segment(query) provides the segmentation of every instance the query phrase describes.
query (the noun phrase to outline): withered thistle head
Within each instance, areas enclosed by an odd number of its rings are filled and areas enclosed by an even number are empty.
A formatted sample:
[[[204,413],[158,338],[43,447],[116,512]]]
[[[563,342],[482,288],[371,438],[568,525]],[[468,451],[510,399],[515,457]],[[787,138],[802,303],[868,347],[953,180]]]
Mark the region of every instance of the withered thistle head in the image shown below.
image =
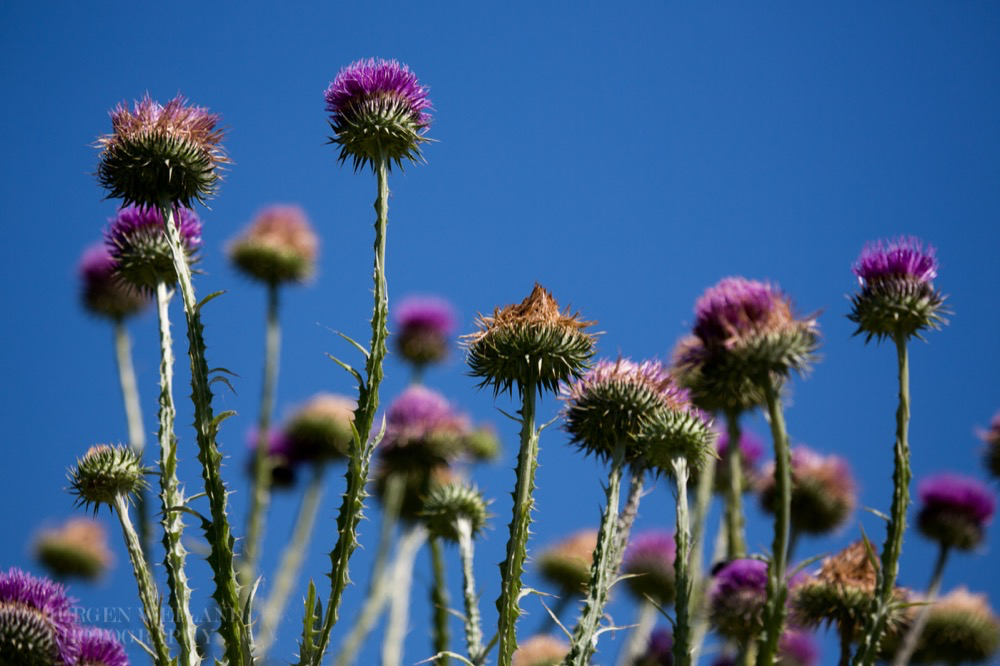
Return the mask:
[[[35,543],[35,551],[37,559],[56,577],[77,577],[91,581],[101,576],[110,566],[113,557],[108,546],[108,538],[104,526],[99,522],[90,518],[72,518],[60,527],[45,530],[40,533]]]
[[[319,241],[303,210],[299,206],[285,205],[275,205],[262,210],[247,229],[231,242],[228,248],[229,257],[237,269],[251,278],[267,284],[275,285],[302,282],[314,274]]]
[[[107,191],[110,198],[122,199],[125,205],[132,204],[155,207],[168,204],[190,207],[194,201],[203,202],[214,195],[218,183],[220,166],[230,162],[220,145],[224,132],[216,126],[220,118],[201,107],[187,105],[187,100],[179,95],[164,106],[151,99],[147,94],[130,108],[124,101],[111,111],[112,132],[97,139],[101,151],[97,174],[99,182]]]
[[[425,524],[432,535],[453,542],[459,541],[461,532],[466,530],[470,537],[475,537],[485,526],[487,518],[487,503],[482,494],[476,487],[461,482],[442,485],[432,488],[424,502],[424,506],[421,515]]]
[[[102,504],[112,506],[118,498],[124,498],[129,501],[132,494],[147,485],[144,476],[145,471],[136,455],[128,446],[111,446],[102,444],[92,446],[69,472],[70,490],[77,498],[77,503],[88,507],[93,506],[95,510]]]
[[[536,283],[530,295],[519,304],[496,308],[492,316],[478,316],[476,332],[463,336],[472,375],[481,378],[481,386],[493,386],[494,393],[511,392],[516,383],[520,393],[526,389],[556,391],[560,382],[580,377],[588,366],[595,351],[595,336],[582,330],[595,324],[581,319],[579,313],[564,312],[550,293]]]

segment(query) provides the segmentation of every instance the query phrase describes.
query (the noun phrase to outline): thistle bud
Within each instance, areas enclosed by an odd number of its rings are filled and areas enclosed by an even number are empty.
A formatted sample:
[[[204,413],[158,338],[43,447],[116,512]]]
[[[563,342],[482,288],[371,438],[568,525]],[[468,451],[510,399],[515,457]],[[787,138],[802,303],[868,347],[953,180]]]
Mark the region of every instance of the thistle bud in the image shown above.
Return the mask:
[[[298,461],[321,462],[345,458],[353,435],[351,425],[354,419],[355,402],[348,398],[333,394],[322,393],[316,395],[296,410],[288,420],[283,430],[287,443],[290,459]]]
[[[433,488],[425,500],[421,514],[425,524],[431,534],[440,538],[455,542],[460,541],[459,521],[464,521],[468,524],[469,536],[474,537],[484,528],[487,517],[486,502],[479,490],[473,486],[460,483],[452,483]]]
[[[42,531],[35,542],[36,558],[56,577],[77,577],[89,580],[97,579],[109,568],[112,558],[108,545],[107,533],[101,522],[88,518],[72,518],[61,527]]]
[[[396,311],[397,330],[394,337],[397,351],[401,357],[418,368],[442,361],[447,355],[455,327],[455,315],[451,304],[441,298],[427,297],[411,297],[400,301]]]
[[[856,487],[847,462],[838,456],[823,456],[804,446],[795,446],[791,453],[792,496],[791,501],[791,525],[796,531],[808,534],[824,534],[832,531],[843,524],[854,509],[856,502]],[[775,491],[774,466],[773,461],[764,469],[759,486],[761,508],[773,514],[777,501]]]
[[[228,249],[229,256],[235,267],[249,277],[264,283],[274,285],[285,283],[303,282],[314,273],[317,253],[318,239],[302,209],[296,206],[272,206],[261,211],[249,227],[238,237],[231,242]]]
[[[995,501],[991,492],[975,479],[952,474],[941,474],[922,480],[918,491],[922,505],[917,520],[918,527],[925,536],[945,546],[970,551],[982,542],[985,530],[995,512]]]
[[[548,635],[536,635],[523,642],[513,654],[512,666],[559,666],[569,652],[570,646],[563,640]]]
[[[465,439],[464,449],[474,461],[484,462],[496,460],[500,455],[502,450],[500,441],[494,428],[490,426],[481,426],[474,429]]]
[[[633,537],[625,553],[622,568],[623,573],[630,576],[624,581],[637,599],[644,600],[649,596],[657,605],[664,606],[673,601],[676,592],[674,563],[676,552],[675,538],[672,533],[657,531],[649,531]]]
[[[4,664],[32,666],[48,666],[76,663],[78,649],[74,639],[75,617],[72,611],[73,600],[68,597],[63,586],[42,578],[37,578],[16,568],[11,568],[5,573],[0,573],[0,659]]]
[[[129,447],[102,445],[93,445],[69,472],[70,491],[77,496],[78,503],[88,507],[93,505],[96,510],[102,503],[111,506],[120,498],[129,499],[131,495],[146,486],[144,475],[145,471],[136,455]]]
[[[129,206],[121,209],[109,222],[109,227],[105,234],[105,242],[112,257],[115,261],[117,274],[128,283],[141,290],[152,291],[161,282],[171,286],[178,280],[161,213],[158,208]],[[172,214],[189,262],[197,261],[196,251],[201,247],[202,223],[192,210],[177,206]]]
[[[538,571],[541,577],[556,587],[561,595],[574,595],[585,591],[590,581],[590,572],[597,543],[598,535],[596,530],[589,529],[577,532],[565,540],[547,548],[540,553],[536,560]]]
[[[122,319],[138,312],[149,304],[149,297],[122,280],[116,273],[117,264],[104,243],[98,243],[89,247],[84,253],[79,264],[79,272],[81,283],[81,301],[85,309],[93,314],[110,319]]]

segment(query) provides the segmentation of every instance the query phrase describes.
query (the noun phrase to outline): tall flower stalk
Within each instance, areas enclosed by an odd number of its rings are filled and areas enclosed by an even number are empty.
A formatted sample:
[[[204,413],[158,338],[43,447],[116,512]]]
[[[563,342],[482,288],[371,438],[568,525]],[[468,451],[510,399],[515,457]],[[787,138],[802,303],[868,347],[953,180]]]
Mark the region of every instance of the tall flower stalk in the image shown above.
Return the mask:
[[[726,415],[728,442],[733,443],[726,448],[724,462],[727,472],[726,476],[727,480],[725,495],[724,522],[726,529],[728,560],[746,556],[746,546],[744,532],[744,515],[742,506],[743,480],[743,469],[740,443],[741,431],[738,412],[728,411]]]
[[[898,372],[898,406],[896,412],[896,435],[894,445],[893,497],[874,598],[865,622],[861,642],[853,660],[853,664],[869,666],[876,660],[880,642],[890,614],[906,524],[910,477],[908,432],[910,412],[908,340],[923,331],[939,328],[944,322],[944,298],[934,287],[932,281],[938,273],[935,251],[917,239],[904,237],[889,242],[882,241],[867,245],[852,269],[862,288],[852,298],[851,320],[858,324],[857,333],[865,333],[867,341],[891,339],[896,347]]]

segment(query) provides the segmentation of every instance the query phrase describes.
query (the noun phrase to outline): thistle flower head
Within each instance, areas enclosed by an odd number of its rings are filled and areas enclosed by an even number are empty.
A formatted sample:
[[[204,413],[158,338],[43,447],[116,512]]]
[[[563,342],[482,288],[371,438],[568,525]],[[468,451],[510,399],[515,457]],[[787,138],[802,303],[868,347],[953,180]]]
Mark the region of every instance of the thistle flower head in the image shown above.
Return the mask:
[[[767,571],[767,562],[754,559],[736,559],[730,561],[715,573],[710,591],[709,606],[710,620],[720,635],[743,644],[759,633],[763,626],[763,612],[766,599]]]
[[[556,391],[559,384],[581,376],[594,354],[595,335],[583,331],[595,323],[582,320],[578,313],[571,314],[568,309],[563,311],[549,292],[536,283],[530,295],[519,304],[496,308],[492,316],[479,316],[476,323],[479,330],[463,337],[467,350],[467,359],[472,375],[481,378],[481,386],[491,385],[495,393],[511,391],[516,383],[520,392],[528,387]]]
[[[321,462],[345,458],[353,436],[351,424],[353,423],[356,404],[352,399],[334,394],[320,393],[295,410],[283,429],[289,451],[290,460],[312,462]]]
[[[456,324],[454,309],[448,301],[435,297],[412,297],[401,300],[395,311],[397,330],[395,336],[396,348],[401,357],[418,368],[442,361],[447,355],[451,338],[454,333]]]
[[[761,439],[751,431],[741,430],[739,442],[740,460],[742,471],[742,482],[741,487],[745,493],[753,490],[759,482],[761,475],[759,465],[764,452],[764,445]],[[716,465],[714,489],[716,493],[725,493],[729,485],[729,471],[727,465],[723,464]],[[715,447],[717,456],[720,460],[725,460],[728,452],[729,436],[726,431],[720,431]]]
[[[250,278],[272,285],[287,283],[303,282],[314,273],[319,241],[303,210],[299,206],[287,205],[275,205],[260,211],[249,227],[229,244],[228,254],[235,267]]]
[[[989,605],[985,595],[971,594],[966,588],[961,587],[934,602],[929,609],[926,623],[913,656],[913,663],[982,663],[994,657],[1000,649],[1000,620]],[[911,624],[921,607],[912,607],[908,614]]]
[[[340,162],[351,159],[356,170],[365,166],[374,166],[382,159],[401,167],[403,158],[413,162],[421,160],[420,144],[427,141],[425,134],[431,122],[428,88],[422,85],[408,67],[393,60],[369,59],[357,61],[341,69],[325,93],[326,109],[330,116],[329,121],[333,134],[331,142],[340,146]]]
[[[791,301],[777,286],[739,277],[724,278],[696,301],[693,334],[680,342],[674,354],[681,381],[692,390],[695,403],[705,410],[738,413],[762,403],[761,384],[764,380],[782,381],[793,371],[804,372],[810,367],[819,343],[818,325],[814,316],[798,318],[794,315]]]
[[[138,312],[149,303],[149,297],[121,280],[116,273],[117,263],[102,241],[87,248],[81,258],[78,270],[81,282],[81,301],[85,309],[93,314],[111,319],[122,319]]]
[[[84,456],[78,460],[75,466],[69,470],[70,491],[77,496],[77,502],[87,507],[93,506],[95,510],[102,504],[112,506],[119,497],[130,501],[130,496],[147,485],[144,478],[145,471],[136,455],[128,446],[111,446],[102,444],[90,447]]]
[[[295,485],[297,466],[301,461],[295,458],[292,442],[283,429],[272,429],[267,436],[266,449],[267,460],[271,474],[271,486],[277,488],[289,488]],[[247,445],[249,454],[247,470],[252,476],[254,468],[254,461],[260,441],[258,429],[252,429],[247,435]]]
[[[97,579],[110,567],[112,555],[108,547],[108,540],[106,530],[100,522],[89,518],[72,518],[60,527],[41,531],[35,543],[35,552],[38,559],[52,574],[58,577],[77,577],[89,580]]]
[[[644,652],[639,656],[628,666],[672,666],[674,662],[672,653],[673,645],[673,638],[671,633],[668,629],[660,628],[653,631],[650,636]]]
[[[109,227],[105,233],[105,242],[109,252],[116,263],[116,271],[121,278],[138,289],[149,291],[154,290],[159,282],[171,285],[178,281],[160,210],[154,207],[126,206],[120,209],[116,215],[109,220]],[[180,234],[182,245],[190,261],[196,260],[196,253],[201,245],[202,223],[192,210],[177,206],[173,211],[173,220]]]
[[[521,643],[512,656],[512,666],[559,666],[570,650],[570,646],[562,639],[546,635],[536,635]]]
[[[218,170],[229,161],[220,144],[224,133],[217,125],[219,117],[200,107],[188,106],[186,100],[180,95],[163,106],[146,95],[131,107],[123,102],[111,111],[112,133],[97,139],[101,151],[97,174],[99,182],[108,192],[108,197],[123,199],[124,203],[155,207],[166,203],[188,207],[195,201],[202,202],[214,195],[220,178]]]
[[[467,530],[470,537],[474,537],[484,528],[487,517],[487,503],[478,488],[462,483],[451,483],[432,488],[424,503],[422,517],[430,533],[440,538],[455,542],[460,541],[460,533]]]
[[[471,431],[468,418],[456,412],[445,396],[423,386],[412,386],[404,391],[390,406],[387,412],[385,436],[379,450],[379,456],[393,467],[412,465],[432,466],[453,460],[464,451],[464,444]]]
[[[79,653],[75,666],[129,666],[129,662],[124,648],[113,632],[93,627],[76,629],[74,637]]]
[[[78,652],[76,643],[73,639],[75,619],[72,609],[73,600],[68,597],[63,586],[42,578],[37,578],[17,568],[11,568],[5,573],[0,572],[0,656],[4,664],[16,664],[28,666],[51,666],[74,663]]]
[[[626,549],[622,566],[622,572],[631,576],[625,580],[628,587],[640,601],[650,596],[660,607],[669,603],[675,598],[675,575],[674,564],[676,552],[676,544],[673,534],[665,531],[648,531],[634,536]]]
[[[984,536],[985,528],[991,520],[995,511],[995,499],[987,487],[972,478],[946,473],[926,478],[921,482],[918,493],[922,504],[917,521],[918,527],[925,536],[946,546],[967,550],[973,549],[981,543]]]
[[[467,452],[473,460],[483,462],[496,460],[500,455],[502,450],[500,441],[495,429],[489,425],[482,425],[477,427],[469,433],[465,440],[465,448]]]
[[[944,322],[944,298],[931,282],[937,275],[938,265],[933,247],[914,237],[903,237],[866,244],[852,270],[859,280],[860,291],[852,296],[852,313],[848,317],[858,325],[857,333],[865,333],[868,340],[873,337],[880,339],[901,336],[909,338],[923,330],[939,328]]]
[[[587,529],[575,533],[566,539],[543,550],[535,560],[541,577],[558,588],[559,594],[574,595],[586,590],[590,580],[590,572],[598,538],[597,530]]]
[[[806,534],[824,534],[834,530],[845,522],[856,506],[856,485],[846,460],[835,455],[823,456],[802,445],[793,448],[791,455],[792,496],[791,505],[791,522],[794,529]],[[761,505],[766,511],[773,513],[777,504],[774,475],[774,463],[770,462],[764,469],[759,486]]]
[[[993,418],[989,429],[981,432],[980,435],[986,445],[985,458],[986,466],[989,473],[996,479],[1000,479],[1000,411]]]
[[[426,502],[436,489],[446,486],[460,483],[460,478],[453,468],[446,464],[439,464],[429,467],[422,465],[394,465],[383,458],[378,461],[374,474],[375,495],[383,505],[387,505],[391,488],[395,486],[401,495],[399,499],[399,517],[410,523],[421,521],[425,508]]]
[[[795,630],[786,630],[781,636],[778,649],[778,666],[815,666],[819,663],[820,651],[812,635],[803,631]]]

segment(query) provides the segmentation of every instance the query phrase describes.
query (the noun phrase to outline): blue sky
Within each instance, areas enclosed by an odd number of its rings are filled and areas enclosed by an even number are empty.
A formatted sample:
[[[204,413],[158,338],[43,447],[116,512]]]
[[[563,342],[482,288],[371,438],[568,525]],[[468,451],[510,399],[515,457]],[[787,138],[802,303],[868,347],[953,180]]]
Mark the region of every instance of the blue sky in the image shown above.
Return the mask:
[[[109,130],[108,109],[147,92],[163,101],[179,92],[223,116],[232,164],[205,220],[200,294],[229,290],[205,311],[210,361],[239,373],[235,394],[220,393],[217,406],[240,412],[223,430],[237,522],[245,509],[243,436],[255,419],[263,341],[263,291],[239,278],[225,261],[224,246],[266,203],[295,201],[307,210],[323,240],[320,268],[315,283],[286,293],[279,415],[319,390],[350,391],[350,381],[323,354],[351,352],[328,328],[365,340],[369,312],[374,178],[338,166],[327,136],[322,93],[339,68],[363,56],[398,58],[430,86],[435,112],[425,164],[393,175],[387,262],[391,299],[414,292],[442,294],[454,302],[467,332],[476,313],[526,297],[536,279],[600,326],[602,355],[664,358],[691,324],[693,303],[703,290],[727,274],[774,280],[792,295],[802,312],[820,311],[824,358],[807,379],[793,382],[787,417],[793,439],[850,459],[866,506],[888,508],[895,401],[894,353],[851,336],[846,296],[855,287],[849,266],[866,240],[905,233],[922,236],[939,247],[941,286],[954,313],[949,326],[912,350],[914,478],[945,469],[981,476],[981,445],[974,433],[1000,408],[997,353],[1000,217],[1000,13],[993,3],[627,3],[381,4],[179,3],[6,3],[0,11],[5,153],[0,189],[8,220],[0,253],[4,395],[0,410],[7,435],[0,498],[6,507],[0,564],[33,567],[28,545],[37,529],[72,514],[63,471],[89,444],[126,438],[108,327],[80,311],[74,267],[83,247],[97,238],[115,206],[96,185],[94,138]],[[492,623],[509,508],[517,428],[496,412],[491,394],[476,391],[458,352],[427,379],[478,420],[496,421],[506,445],[506,459],[473,475],[491,498],[496,519],[477,553],[484,621]],[[542,436],[536,546],[599,520],[603,466],[578,454],[554,428]],[[153,429],[158,361],[154,313],[147,313],[131,326],[148,431]],[[119,533],[112,529],[119,565],[104,583],[72,587],[83,606],[136,606]],[[994,546],[954,557],[944,589],[963,583],[998,598],[1000,586],[990,569]],[[341,481],[332,474],[306,574],[323,581]],[[419,560],[407,663],[429,656],[426,622],[427,562]],[[343,617],[356,613],[373,553],[377,512],[372,511],[355,558]],[[900,581],[919,588],[928,577],[935,549],[913,531],[907,539]],[[802,543],[802,554],[835,550],[857,536],[859,520],[881,542],[878,519],[860,511],[843,534]],[[298,500],[294,495],[277,500],[264,569],[273,565]],[[662,484],[643,503],[640,527],[671,526],[674,504]],[[199,486],[189,410],[181,409],[182,474],[191,493]],[[407,370],[390,358],[384,388],[386,402],[406,386]],[[761,551],[770,541],[770,527],[752,506],[748,541]],[[291,657],[301,610],[295,603],[277,654]],[[610,611],[623,624],[632,613],[620,594]],[[598,662],[610,664],[621,637],[603,644]],[[193,566],[203,599],[209,592],[204,566]],[[542,609],[529,600],[526,636]],[[377,634],[359,663],[375,663]],[[545,398],[542,415],[555,415],[557,401]],[[178,368],[178,397],[187,375],[183,361]]]

